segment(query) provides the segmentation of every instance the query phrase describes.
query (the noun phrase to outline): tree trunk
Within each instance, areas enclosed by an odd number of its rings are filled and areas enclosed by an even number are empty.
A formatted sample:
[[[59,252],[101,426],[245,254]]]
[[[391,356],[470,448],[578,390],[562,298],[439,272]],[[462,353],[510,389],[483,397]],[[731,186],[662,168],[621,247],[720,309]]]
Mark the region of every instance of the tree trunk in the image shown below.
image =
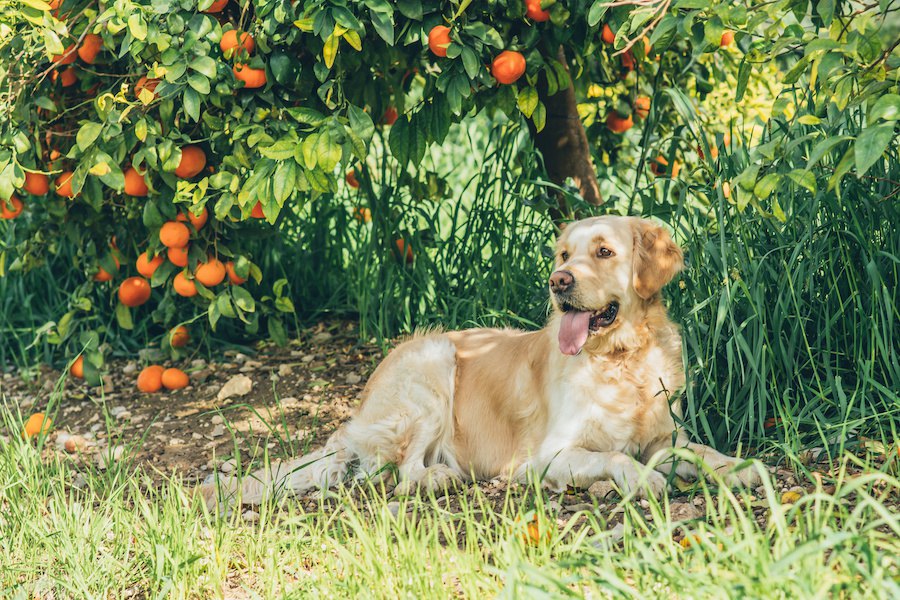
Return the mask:
[[[551,96],[547,93],[546,79],[542,78],[538,86],[539,97],[545,106],[547,113],[546,124],[542,131],[536,132],[531,121],[529,124],[536,147],[542,154],[546,170],[552,181],[558,185],[563,185],[567,178],[571,177],[586,202],[595,205],[601,205],[602,201],[585,130],[578,114],[573,83]],[[559,196],[559,212],[552,215],[555,221],[569,212],[562,196]],[[567,61],[562,47],[558,49],[557,59],[568,69]]]

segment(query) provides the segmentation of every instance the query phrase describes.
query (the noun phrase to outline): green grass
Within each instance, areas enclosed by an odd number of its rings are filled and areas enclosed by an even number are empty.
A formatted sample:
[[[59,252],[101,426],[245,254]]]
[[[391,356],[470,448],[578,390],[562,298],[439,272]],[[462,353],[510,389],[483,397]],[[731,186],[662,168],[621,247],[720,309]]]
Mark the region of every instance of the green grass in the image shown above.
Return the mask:
[[[226,517],[206,511],[177,476],[165,477],[160,485],[150,484],[147,472],[123,459],[104,470],[76,465],[71,457],[40,453],[40,448],[15,436],[0,443],[0,596],[14,598],[46,597],[85,598],[163,597],[170,598],[240,597],[251,597],[422,598],[671,597],[722,598],[727,597],[804,598],[811,597],[888,598],[900,595],[900,517],[885,501],[896,503],[900,488],[894,465],[852,477],[838,468],[833,494],[819,488],[793,505],[780,504],[781,493],[766,476],[761,497],[700,484],[677,502],[705,497],[706,516],[680,524],[668,517],[668,499],[651,505],[649,520],[632,500],[619,504],[623,526],[611,532],[605,519],[611,512],[590,510],[560,525],[553,505],[538,487],[526,486],[491,503],[478,488],[458,494],[459,509],[449,511],[446,500],[432,497],[404,499],[394,506],[377,488],[338,492],[306,511],[296,502],[259,507],[259,522],[245,523],[238,512]],[[537,516],[541,542],[529,542],[525,524]],[[5,403],[4,419],[11,432],[20,426]],[[757,524],[752,508],[767,508],[766,525]],[[695,541],[686,548],[676,540],[684,535]]]

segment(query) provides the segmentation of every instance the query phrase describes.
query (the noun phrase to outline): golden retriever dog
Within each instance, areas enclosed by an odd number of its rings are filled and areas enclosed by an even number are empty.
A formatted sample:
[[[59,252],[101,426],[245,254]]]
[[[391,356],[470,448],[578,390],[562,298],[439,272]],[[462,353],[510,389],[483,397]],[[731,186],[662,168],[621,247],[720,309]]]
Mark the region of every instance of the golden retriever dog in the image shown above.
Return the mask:
[[[613,480],[623,492],[659,496],[666,486],[666,474],[674,468],[682,478],[698,477],[698,466],[691,461],[671,461],[671,448],[680,446],[694,452],[713,471],[719,471],[729,485],[753,485],[759,480],[755,468],[735,469],[740,461],[690,440],[676,424],[681,412],[675,396],[685,383],[679,328],[668,319],[660,291],[683,267],[683,253],[663,228],[639,217],[600,216],[569,224],[557,241],[555,270],[549,280],[553,311],[545,328],[529,333],[508,328],[420,333],[393,349],[367,382],[357,414],[330,437],[323,448],[289,462],[277,463],[239,482],[231,477],[205,483],[200,490],[209,505],[219,498],[253,504],[276,492],[298,493],[342,483],[353,465],[358,475],[396,473],[398,494],[444,487],[456,480],[485,479],[506,475],[522,480],[531,471],[551,488],[586,487],[599,480]]]

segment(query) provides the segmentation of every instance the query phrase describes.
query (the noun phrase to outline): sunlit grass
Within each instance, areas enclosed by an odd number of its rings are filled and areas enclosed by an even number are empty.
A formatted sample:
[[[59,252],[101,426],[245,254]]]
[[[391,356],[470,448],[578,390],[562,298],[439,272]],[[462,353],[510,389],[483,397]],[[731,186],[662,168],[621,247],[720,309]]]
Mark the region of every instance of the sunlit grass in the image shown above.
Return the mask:
[[[409,598],[484,597],[748,597],[896,597],[899,593],[900,518],[895,511],[900,484],[892,474],[872,469],[855,477],[838,468],[832,494],[821,487],[792,504],[782,504],[781,491],[766,475],[760,495],[703,484],[643,509],[634,499],[560,519],[559,509],[538,486],[522,486],[491,496],[471,484],[448,497],[390,498],[375,486],[338,491],[314,502],[286,501],[254,508],[259,520],[247,523],[240,510],[225,514],[207,511],[177,475],[153,485],[148,473],[121,460],[104,470],[77,465],[73,458],[46,452],[14,435],[0,443],[0,584],[4,597],[27,598],[53,593],[57,598],[140,597],[195,598],[233,596],[240,590],[263,597]],[[669,502],[688,502],[703,497],[706,515],[688,522],[672,522]],[[4,422],[11,433],[21,426],[5,404]],[[754,514],[754,509],[766,514],[761,525]],[[614,528],[606,519],[612,517],[622,524]]]

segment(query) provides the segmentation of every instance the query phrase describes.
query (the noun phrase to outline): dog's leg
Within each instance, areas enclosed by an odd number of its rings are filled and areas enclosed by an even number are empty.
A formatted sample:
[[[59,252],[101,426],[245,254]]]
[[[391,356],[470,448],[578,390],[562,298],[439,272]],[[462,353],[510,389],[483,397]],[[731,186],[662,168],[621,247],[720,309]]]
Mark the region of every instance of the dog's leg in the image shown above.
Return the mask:
[[[568,448],[562,450],[549,460],[539,461],[534,465],[539,473],[546,470],[544,482],[554,489],[561,490],[568,484],[581,488],[586,488],[596,481],[612,479],[624,493],[633,491],[639,496],[653,495],[660,498],[666,486],[666,480],[660,473],[645,467],[628,455],[618,452],[595,452],[580,448]]]
[[[352,454],[344,444],[342,430],[338,429],[329,439],[325,446],[306,455],[287,461],[277,461],[242,478],[215,475],[211,476],[199,487],[198,491],[207,506],[212,508],[220,501],[227,505],[232,505],[239,501],[242,504],[261,504],[269,498],[290,494],[299,494],[316,487],[328,487],[339,483],[345,476],[348,464],[352,458]]]
[[[698,456],[700,460],[725,481],[728,486],[733,487],[741,486],[752,487],[759,484],[760,480],[758,472],[752,467],[747,467],[739,471],[734,471],[735,467],[743,461],[736,458],[725,455],[706,445],[691,442],[680,436],[676,443],[676,447],[689,449]],[[701,474],[702,469],[698,469],[697,465],[690,461],[677,459],[670,451],[673,447],[670,439],[660,441],[650,446],[644,453],[644,457],[648,460],[655,455],[659,454],[654,469],[666,474],[670,473],[674,465],[677,475],[685,479],[697,479]]]

